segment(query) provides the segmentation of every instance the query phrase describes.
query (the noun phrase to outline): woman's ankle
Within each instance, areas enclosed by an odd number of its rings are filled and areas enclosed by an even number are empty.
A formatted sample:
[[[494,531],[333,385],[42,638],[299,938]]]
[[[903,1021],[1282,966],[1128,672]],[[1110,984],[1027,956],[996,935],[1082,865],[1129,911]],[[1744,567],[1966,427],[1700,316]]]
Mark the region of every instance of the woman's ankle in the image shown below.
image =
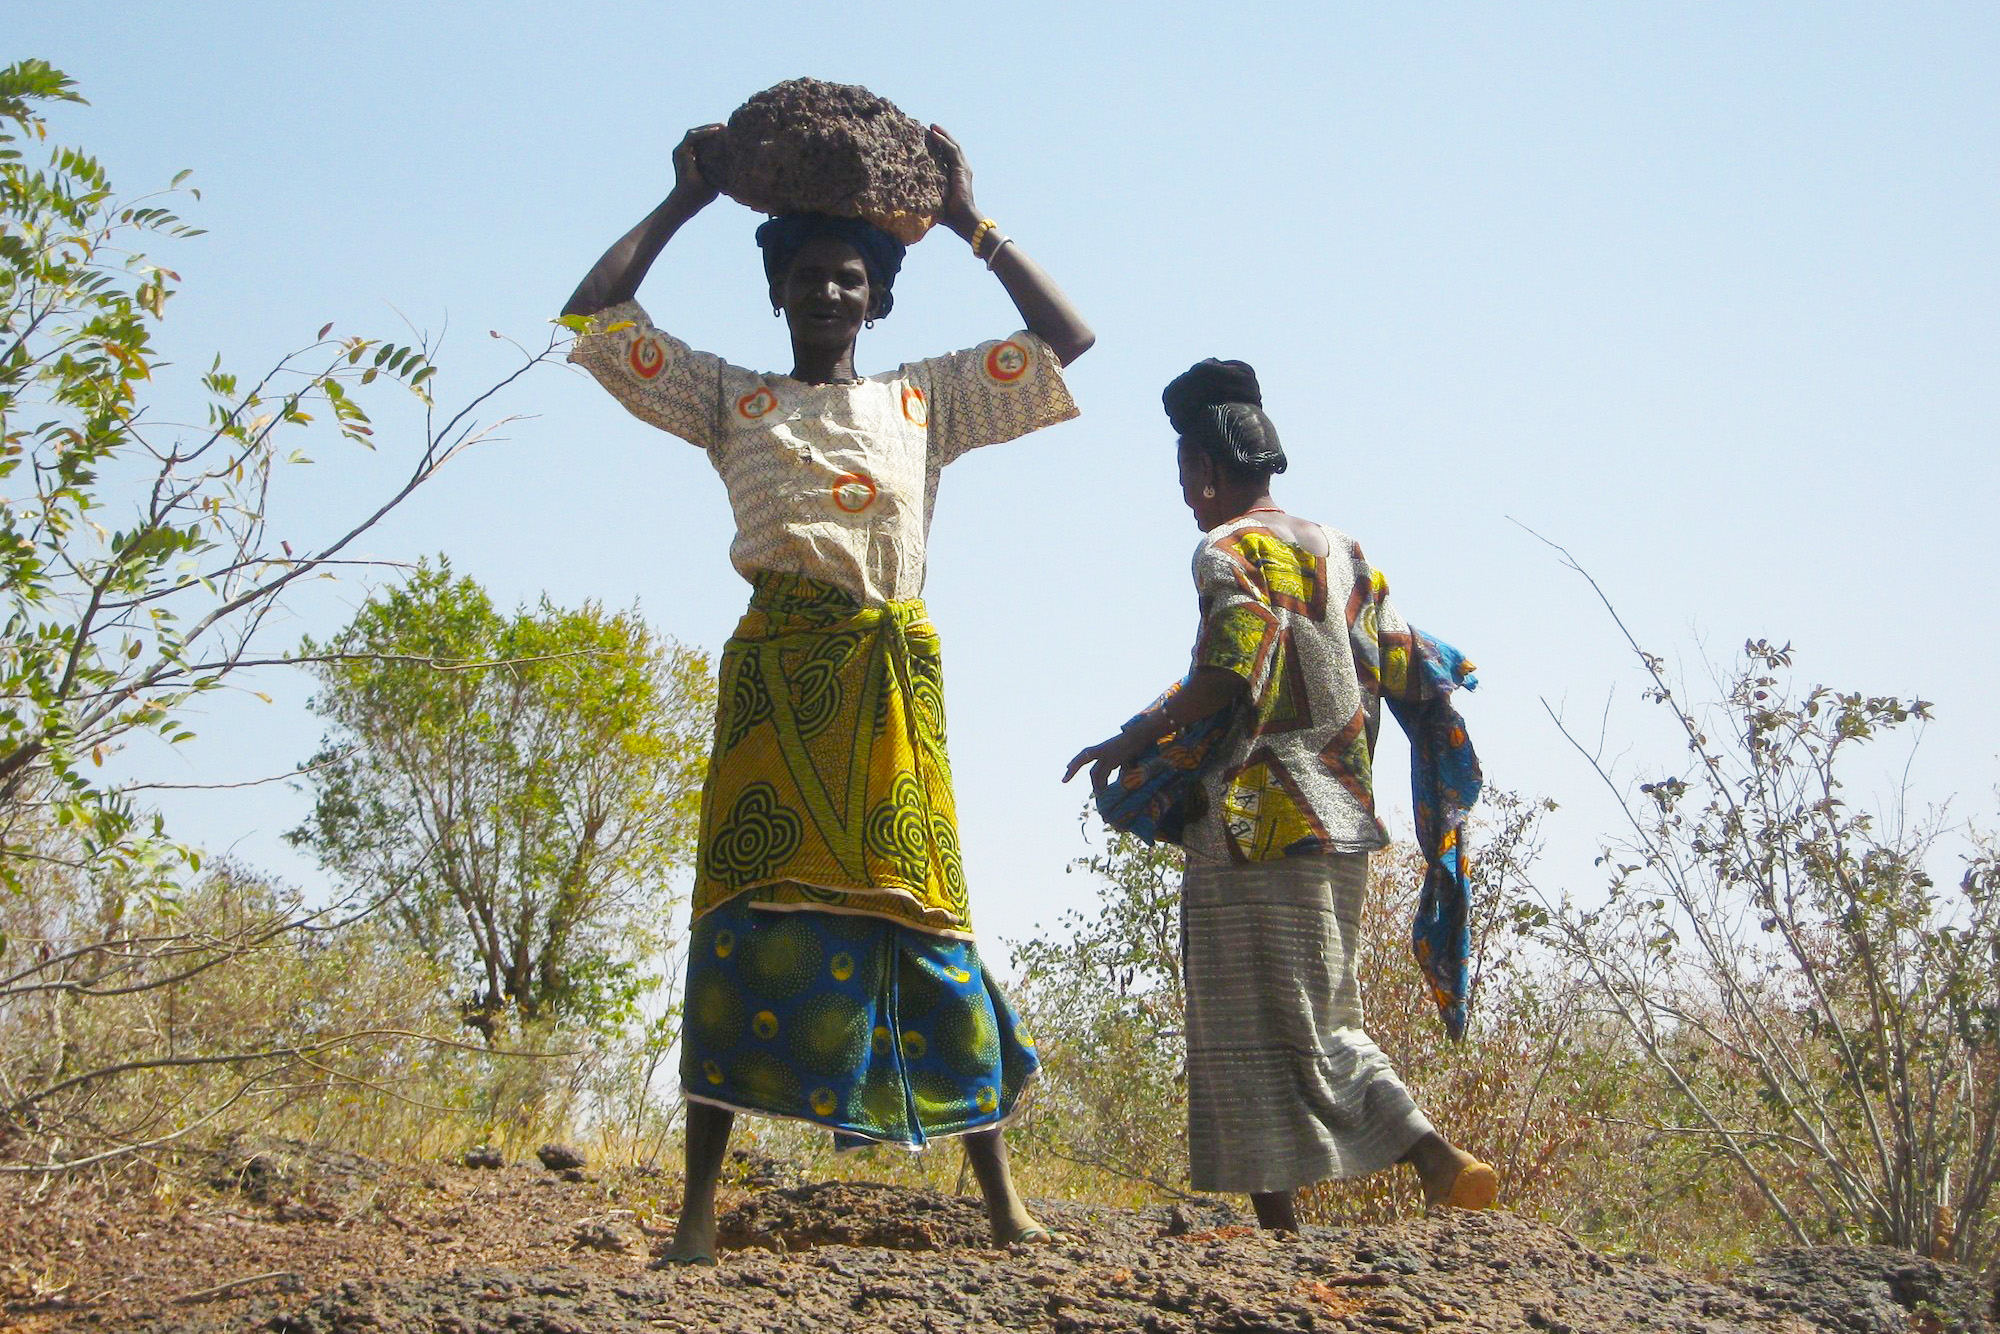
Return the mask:
[[[1296,1212],[1295,1192],[1291,1191],[1276,1192],[1258,1192],[1250,1194],[1251,1202],[1261,1229],[1296,1232],[1300,1227]]]

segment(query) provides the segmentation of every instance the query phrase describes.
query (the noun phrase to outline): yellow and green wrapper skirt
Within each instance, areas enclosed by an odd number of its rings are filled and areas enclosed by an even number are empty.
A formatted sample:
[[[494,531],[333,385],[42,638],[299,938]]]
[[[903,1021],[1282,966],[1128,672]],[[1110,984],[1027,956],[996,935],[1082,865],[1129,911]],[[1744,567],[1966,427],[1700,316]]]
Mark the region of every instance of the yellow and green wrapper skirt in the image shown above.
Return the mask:
[[[681,1082],[685,1096],[728,1108],[814,1122],[850,1138],[912,1144],[1003,1123],[1039,1064],[1032,1046],[973,944],[946,747],[939,640],[918,599],[867,607],[830,584],[800,575],[758,574],[749,609],[722,652],[716,734],[703,798],[682,1040]]]
[[[835,586],[802,575],[758,574],[751,604],[722,653],[716,735],[704,792],[693,900],[695,919],[748,891],[763,904],[883,916],[935,933],[972,937],[946,746],[940,645],[920,599],[865,606]]]

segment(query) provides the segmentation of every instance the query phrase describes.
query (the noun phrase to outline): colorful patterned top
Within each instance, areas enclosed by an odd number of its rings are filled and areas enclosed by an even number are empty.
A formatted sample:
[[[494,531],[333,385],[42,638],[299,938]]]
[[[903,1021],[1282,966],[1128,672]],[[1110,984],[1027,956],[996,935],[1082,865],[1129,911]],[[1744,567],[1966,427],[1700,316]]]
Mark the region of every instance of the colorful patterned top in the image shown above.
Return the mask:
[[[1192,666],[1224,668],[1245,677],[1250,690],[1231,710],[1229,730],[1211,749],[1202,771],[1201,813],[1188,821],[1182,841],[1192,855],[1241,863],[1323,853],[1369,851],[1389,841],[1373,807],[1372,752],[1385,699],[1410,738],[1415,822],[1427,869],[1412,926],[1412,947],[1451,1038],[1464,1035],[1469,990],[1470,882],[1463,847],[1464,823],[1480,792],[1483,775],[1451,694],[1476,685],[1472,666],[1454,648],[1411,628],[1388,602],[1386,581],[1347,535],[1322,527],[1329,554],[1322,558],[1291,544],[1257,518],[1248,514],[1207,533],[1193,561],[1202,621]]]
[[[691,348],[654,327],[638,303],[626,301],[597,315],[597,332],[578,339],[569,359],[583,366],[635,416],[706,450],[727,488],[737,527],[730,558],[747,580],[759,570],[821,578],[871,606],[918,597],[925,579],[927,534],[941,467],[972,449],[1009,440],[1078,415],[1053,351],[1029,331],[852,382],[819,385],[748,370]]]
[[[1192,666],[1224,668],[1243,677],[1250,687],[1229,729],[1203,769],[1204,811],[1185,829],[1184,844],[1190,852],[1216,860],[1261,861],[1296,855],[1370,851],[1390,841],[1374,810],[1371,759],[1384,696],[1408,689],[1410,628],[1388,601],[1386,582],[1347,535],[1323,528],[1330,554],[1322,558],[1293,545],[1254,515],[1247,515],[1208,532],[1193,561],[1202,622]]]

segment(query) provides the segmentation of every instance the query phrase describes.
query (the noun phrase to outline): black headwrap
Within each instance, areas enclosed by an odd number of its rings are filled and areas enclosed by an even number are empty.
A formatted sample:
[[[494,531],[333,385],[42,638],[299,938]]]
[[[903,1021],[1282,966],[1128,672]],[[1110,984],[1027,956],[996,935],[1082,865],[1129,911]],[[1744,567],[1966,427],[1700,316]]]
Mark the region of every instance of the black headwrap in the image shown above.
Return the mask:
[[[906,246],[884,230],[862,220],[815,213],[795,213],[773,217],[758,228],[754,236],[762,251],[767,280],[775,284],[782,280],[800,249],[809,241],[820,236],[833,237],[854,247],[868,270],[874,306],[871,317],[887,316],[893,304],[892,287],[906,253]]]
[[[1266,475],[1285,472],[1288,464],[1273,423],[1263,411],[1261,389],[1253,368],[1243,361],[1210,358],[1198,363],[1169,383],[1161,395],[1168,419],[1178,434],[1234,470]]]
[[[1242,361],[1210,358],[1196,364],[1167,385],[1162,396],[1166,412],[1177,433],[1189,435],[1193,423],[1206,414],[1206,409],[1228,403],[1239,403],[1262,407],[1261,391],[1254,369]]]

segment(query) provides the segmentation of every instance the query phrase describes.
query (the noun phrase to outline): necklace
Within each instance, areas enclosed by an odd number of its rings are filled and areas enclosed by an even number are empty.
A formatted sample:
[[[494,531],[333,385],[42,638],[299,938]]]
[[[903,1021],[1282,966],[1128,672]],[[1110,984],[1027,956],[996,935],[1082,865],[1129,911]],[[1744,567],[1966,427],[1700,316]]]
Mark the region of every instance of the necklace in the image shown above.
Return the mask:
[[[1259,506],[1244,510],[1244,514],[1250,514],[1267,512],[1274,513],[1283,513],[1282,507],[1272,506]]]

